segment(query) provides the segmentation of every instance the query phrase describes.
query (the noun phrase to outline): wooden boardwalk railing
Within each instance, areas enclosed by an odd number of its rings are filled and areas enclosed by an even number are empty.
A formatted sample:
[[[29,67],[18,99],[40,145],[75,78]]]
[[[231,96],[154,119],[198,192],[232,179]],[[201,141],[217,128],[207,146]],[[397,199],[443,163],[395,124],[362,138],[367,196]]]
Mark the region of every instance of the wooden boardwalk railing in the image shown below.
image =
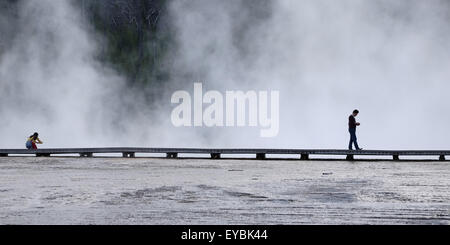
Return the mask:
[[[332,149],[234,149],[224,148],[220,149],[216,148],[142,148],[120,147],[112,148],[66,148],[44,149],[33,150],[21,149],[0,149],[0,157],[7,157],[11,155],[30,155],[43,156],[76,154],[82,157],[92,157],[96,154],[104,154],[121,153],[123,157],[135,157],[137,153],[163,153],[169,158],[176,158],[181,154],[209,154],[212,159],[220,159],[223,154],[235,155],[248,154],[254,154],[256,159],[263,160],[268,154],[285,155],[298,155],[301,160],[309,160],[311,155],[346,156],[346,160],[355,160],[354,156],[391,156],[393,160],[400,160],[400,156],[435,156],[442,161],[446,161],[446,155],[450,155],[450,151],[446,150],[366,150],[356,151]]]

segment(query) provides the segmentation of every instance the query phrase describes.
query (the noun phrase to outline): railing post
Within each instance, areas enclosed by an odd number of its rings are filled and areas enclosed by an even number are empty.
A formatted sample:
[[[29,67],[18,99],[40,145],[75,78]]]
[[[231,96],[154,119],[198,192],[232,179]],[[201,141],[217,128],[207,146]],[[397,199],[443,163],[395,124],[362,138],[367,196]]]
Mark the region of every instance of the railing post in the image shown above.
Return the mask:
[[[36,153],[36,157],[49,157],[52,155],[49,153]]]
[[[169,158],[177,158],[178,157],[178,153],[167,153],[166,157]]]
[[[445,161],[446,160],[445,155],[440,155],[439,160],[441,161]]]
[[[221,158],[221,154],[219,153],[211,153],[211,158],[214,159],[220,159]]]
[[[399,161],[400,159],[398,154],[394,154],[396,155],[393,155],[393,160],[395,161]]]
[[[355,160],[354,159],[354,155],[352,154],[348,154],[346,158],[346,160],[351,161]]]
[[[301,154],[301,155],[300,159],[303,160],[309,160],[309,154]]]
[[[93,157],[93,153],[80,153],[80,157]]]
[[[135,153],[133,152],[123,152],[122,155],[124,158],[135,158]]]
[[[2,153],[1,155],[0,153],[0,157],[8,157],[8,154],[6,153]]]
[[[259,160],[265,160],[266,158],[266,154],[264,153],[257,153],[256,155],[256,159]]]

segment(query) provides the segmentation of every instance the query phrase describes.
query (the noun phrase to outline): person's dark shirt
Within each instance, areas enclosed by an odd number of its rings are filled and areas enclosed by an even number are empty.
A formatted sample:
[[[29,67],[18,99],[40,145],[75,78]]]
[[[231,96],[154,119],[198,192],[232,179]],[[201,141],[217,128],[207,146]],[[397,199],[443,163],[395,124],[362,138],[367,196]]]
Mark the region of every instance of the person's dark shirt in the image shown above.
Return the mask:
[[[354,116],[352,115],[350,115],[349,118],[349,128],[356,128],[357,124],[356,126],[356,120]]]

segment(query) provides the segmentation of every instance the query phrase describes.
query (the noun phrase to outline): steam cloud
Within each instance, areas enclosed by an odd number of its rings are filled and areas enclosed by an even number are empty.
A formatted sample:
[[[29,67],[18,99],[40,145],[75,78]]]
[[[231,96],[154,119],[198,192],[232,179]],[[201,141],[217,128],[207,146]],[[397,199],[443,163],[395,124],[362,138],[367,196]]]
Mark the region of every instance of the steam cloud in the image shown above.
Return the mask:
[[[96,61],[95,57],[104,40],[90,29],[70,1],[28,0],[21,3],[19,16],[0,15],[0,120],[1,148],[24,147],[25,138],[34,131],[39,131],[47,147],[104,146],[245,147],[334,148],[346,148],[348,143],[347,116],[357,107],[361,112],[358,119],[362,125],[358,131],[360,146],[373,149],[423,149],[450,148],[450,115],[446,111],[450,105],[447,92],[450,75],[450,4],[446,1],[390,1],[386,0],[366,1],[308,1],[284,0],[276,1],[216,0],[170,1],[171,23],[176,30],[177,48],[173,53],[172,79],[167,86],[167,100],[160,101],[156,110],[151,110],[140,98],[140,92],[127,89],[124,79],[114,71]],[[277,138],[259,138],[259,128],[175,128],[170,121],[171,108],[170,94],[180,89],[193,91],[193,82],[202,82],[206,90],[280,90],[280,132]]]

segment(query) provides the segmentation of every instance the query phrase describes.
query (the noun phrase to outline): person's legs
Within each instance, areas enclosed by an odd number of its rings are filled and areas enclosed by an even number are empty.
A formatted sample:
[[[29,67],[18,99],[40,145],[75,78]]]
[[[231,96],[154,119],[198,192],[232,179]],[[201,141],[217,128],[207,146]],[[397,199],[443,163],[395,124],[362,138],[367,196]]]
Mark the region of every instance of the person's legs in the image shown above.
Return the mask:
[[[350,128],[349,131],[350,135],[349,150],[352,150],[352,146],[354,143],[356,150],[360,149],[357,142],[356,131],[356,129],[354,129]]]
[[[35,143],[33,141],[32,143],[32,149],[37,149],[37,147]]]
[[[355,146],[355,149],[358,150],[360,149],[357,142],[356,132],[354,132],[353,137],[353,142]]]
[[[350,137],[348,149],[351,150],[352,150],[352,148],[354,140],[354,130],[352,130],[351,128],[349,129]]]

